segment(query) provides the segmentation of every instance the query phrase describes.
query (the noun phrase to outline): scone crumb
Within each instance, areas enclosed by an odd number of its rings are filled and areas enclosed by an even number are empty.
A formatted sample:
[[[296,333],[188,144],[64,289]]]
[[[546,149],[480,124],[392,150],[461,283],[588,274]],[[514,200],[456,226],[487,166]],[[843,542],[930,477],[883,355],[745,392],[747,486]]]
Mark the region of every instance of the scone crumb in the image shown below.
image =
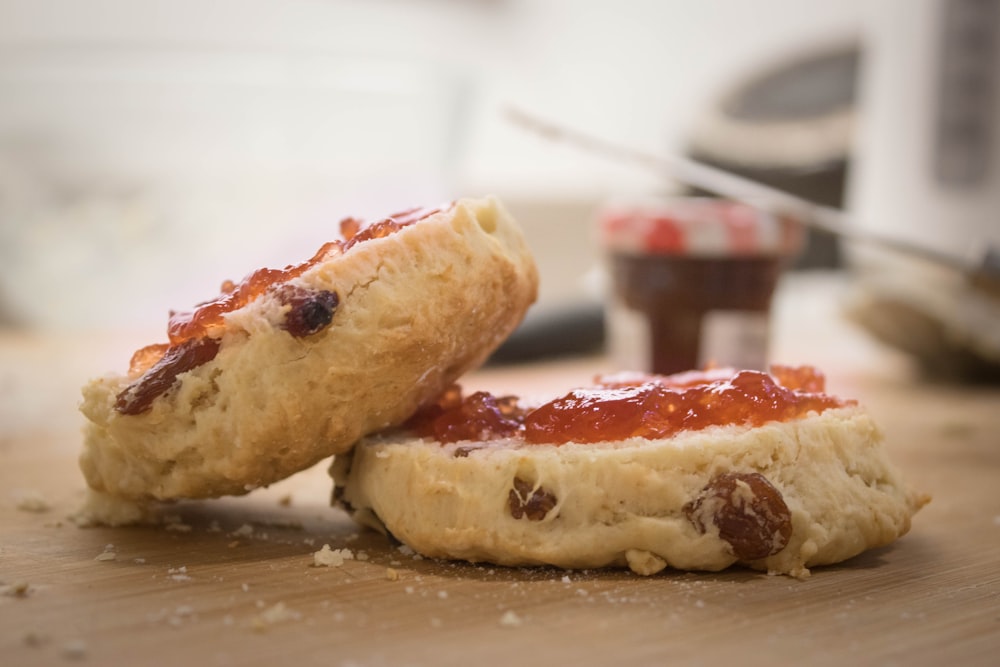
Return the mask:
[[[78,639],[67,642],[62,648],[62,654],[65,658],[73,660],[81,660],[85,658],[87,654],[87,644],[83,641]]]
[[[398,581],[400,577],[398,570],[391,567],[387,567],[385,573],[385,578],[389,581]]]
[[[298,621],[302,614],[286,606],[285,602],[277,602],[254,617],[251,623],[252,628],[256,631],[265,631],[269,626],[288,621]]]
[[[163,517],[163,521],[165,525],[165,529],[168,531],[183,532],[187,533],[192,531],[192,526],[188,524],[184,523],[183,519],[178,515],[174,514],[170,514]]]
[[[104,548],[104,550],[93,559],[96,561],[111,561],[117,559],[117,554],[115,548],[113,544],[107,544]]]
[[[507,610],[501,617],[499,622],[502,627],[518,627],[522,625],[523,621],[522,617],[512,610]]]
[[[172,613],[168,613],[166,616],[166,622],[173,627],[178,627],[189,619],[193,621],[197,619],[194,608],[189,605],[180,605],[175,608]]]
[[[626,560],[630,569],[637,574],[647,576],[655,574],[663,570],[667,565],[667,561],[657,555],[645,550],[630,549],[625,552]]]
[[[31,491],[20,494],[17,498],[15,506],[18,510],[33,513],[44,513],[51,510],[51,504],[38,492]]]
[[[234,537],[252,537],[253,533],[253,526],[247,523],[241,524],[241,526],[229,533],[229,536]]]
[[[313,567],[341,567],[345,561],[354,559],[354,553],[348,549],[331,549],[329,544],[324,544],[320,550],[313,553]]]

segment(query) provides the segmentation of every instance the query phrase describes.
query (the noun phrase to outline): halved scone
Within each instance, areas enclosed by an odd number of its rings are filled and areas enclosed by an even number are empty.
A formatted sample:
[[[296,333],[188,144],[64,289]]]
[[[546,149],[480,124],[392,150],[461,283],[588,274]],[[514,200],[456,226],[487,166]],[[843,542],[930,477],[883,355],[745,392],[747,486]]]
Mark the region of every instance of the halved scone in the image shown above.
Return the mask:
[[[405,428],[368,437],[334,461],[335,502],[348,509],[360,522],[385,531],[425,556],[509,565],[550,565],[566,568],[625,566],[646,575],[667,568],[718,571],[736,563],[771,572],[804,576],[812,566],[835,563],[893,541],[909,530],[911,517],[928,499],[910,489],[887,457],[881,433],[869,415],[855,403],[823,394],[816,375],[796,368],[773,375],[752,371],[707,373],[614,382],[578,390],[538,408],[523,408],[513,399],[478,393],[463,399],[448,395]]]
[[[407,211],[366,226],[351,218],[342,223],[346,239],[328,244],[309,261],[280,270],[257,271],[190,313],[173,314],[169,329],[170,343],[137,351],[129,373],[98,378],[84,387],[81,410],[87,418],[81,468],[91,489],[124,499],[163,500],[240,494],[274,482],[352,446],[362,436],[398,424],[468,370],[480,365],[520,322],[537,293],[537,270],[517,224],[495,198],[461,200],[432,211]]]

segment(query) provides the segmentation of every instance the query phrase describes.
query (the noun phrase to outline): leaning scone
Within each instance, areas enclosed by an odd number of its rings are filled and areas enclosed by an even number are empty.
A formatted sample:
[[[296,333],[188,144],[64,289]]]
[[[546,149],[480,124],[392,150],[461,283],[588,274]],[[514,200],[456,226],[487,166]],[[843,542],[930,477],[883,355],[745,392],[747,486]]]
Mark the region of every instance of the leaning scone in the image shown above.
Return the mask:
[[[466,371],[479,365],[514,330],[537,295],[537,271],[517,224],[494,198],[458,201],[434,211],[408,211],[364,227],[353,218],[342,222],[346,240],[328,243],[311,260],[284,270],[259,270],[191,313],[173,314],[168,332],[171,342],[137,351],[128,374],[98,378],[83,388],[82,410],[87,419],[81,468],[91,489],[118,497],[138,500],[210,497],[241,493],[276,481],[350,447],[362,436],[400,423]]]
[[[802,369],[779,372],[780,381],[765,373],[691,374],[583,389],[533,410],[479,392],[464,399],[448,395],[411,424],[412,428],[364,438],[349,454],[334,459],[335,500],[364,524],[386,531],[424,556],[508,565],[550,565],[566,568],[628,567],[642,575],[668,568],[717,571],[737,563],[769,572],[805,576],[809,567],[840,562],[868,549],[890,543],[908,531],[911,517],[928,499],[910,490],[887,458],[879,429],[859,405],[818,393],[817,377]]]

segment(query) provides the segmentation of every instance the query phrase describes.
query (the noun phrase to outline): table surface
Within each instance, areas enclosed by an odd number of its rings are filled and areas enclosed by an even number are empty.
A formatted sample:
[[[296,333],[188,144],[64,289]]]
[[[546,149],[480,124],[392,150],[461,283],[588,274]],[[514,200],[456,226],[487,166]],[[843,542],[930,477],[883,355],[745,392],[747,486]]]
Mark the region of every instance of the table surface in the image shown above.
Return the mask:
[[[0,665],[89,664],[307,665],[630,664],[907,664],[995,664],[1000,640],[1000,388],[941,385],[920,378],[902,356],[877,346],[837,317],[837,288],[803,278],[779,294],[774,323],[774,355],[780,362],[821,364],[832,392],[860,399],[882,425],[891,455],[913,484],[934,498],[915,518],[912,532],[894,544],[797,580],[736,569],[717,574],[665,572],[647,579],[622,571],[567,572],[554,569],[514,569],[431,561],[402,552],[374,533],[359,531],[344,515],[328,507],[330,485],[322,465],[242,498],[181,503],[169,508],[176,522],[165,527],[79,528],[68,519],[84,497],[84,484],[76,466],[81,419],[75,409],[80,385],[90,376],[123,367],[138,336],[0,335]],[[466,385],[527,394],[556,393],[608,367],[604,358],[482,369],[466,381]],[[325,544],[356,555],[339,567],[313,567],[313,554]]]

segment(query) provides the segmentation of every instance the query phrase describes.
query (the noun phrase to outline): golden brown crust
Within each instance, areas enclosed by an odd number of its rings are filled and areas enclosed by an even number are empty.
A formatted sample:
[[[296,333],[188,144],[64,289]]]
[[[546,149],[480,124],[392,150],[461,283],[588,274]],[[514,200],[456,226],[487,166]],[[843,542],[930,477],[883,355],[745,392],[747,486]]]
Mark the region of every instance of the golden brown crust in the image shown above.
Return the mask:
[[[129,377],[117,376],[96,379],[84,387],[81,409],[88,419],[80,464],[89,485],[95,490],[133,499],[175,499],[239,494],[276,481],[336,453],[347,451],[361,436],[399,423],[465,372],[477,366],[514,330],[537,295],[537,271],[517,225],[494,198],[461,200],[452,207],[384,238],[362,242],[340,257],[318,264],[293,282],[306,288],[336,291],[340,301],[329,326],[312,336],[293,337],[279,325],[287,307],[266,296],[227,316],[222,345],[215,359],[179,376],[174,386],[144,413],[124,416],[113,409],[116,396],[129,384]]]

